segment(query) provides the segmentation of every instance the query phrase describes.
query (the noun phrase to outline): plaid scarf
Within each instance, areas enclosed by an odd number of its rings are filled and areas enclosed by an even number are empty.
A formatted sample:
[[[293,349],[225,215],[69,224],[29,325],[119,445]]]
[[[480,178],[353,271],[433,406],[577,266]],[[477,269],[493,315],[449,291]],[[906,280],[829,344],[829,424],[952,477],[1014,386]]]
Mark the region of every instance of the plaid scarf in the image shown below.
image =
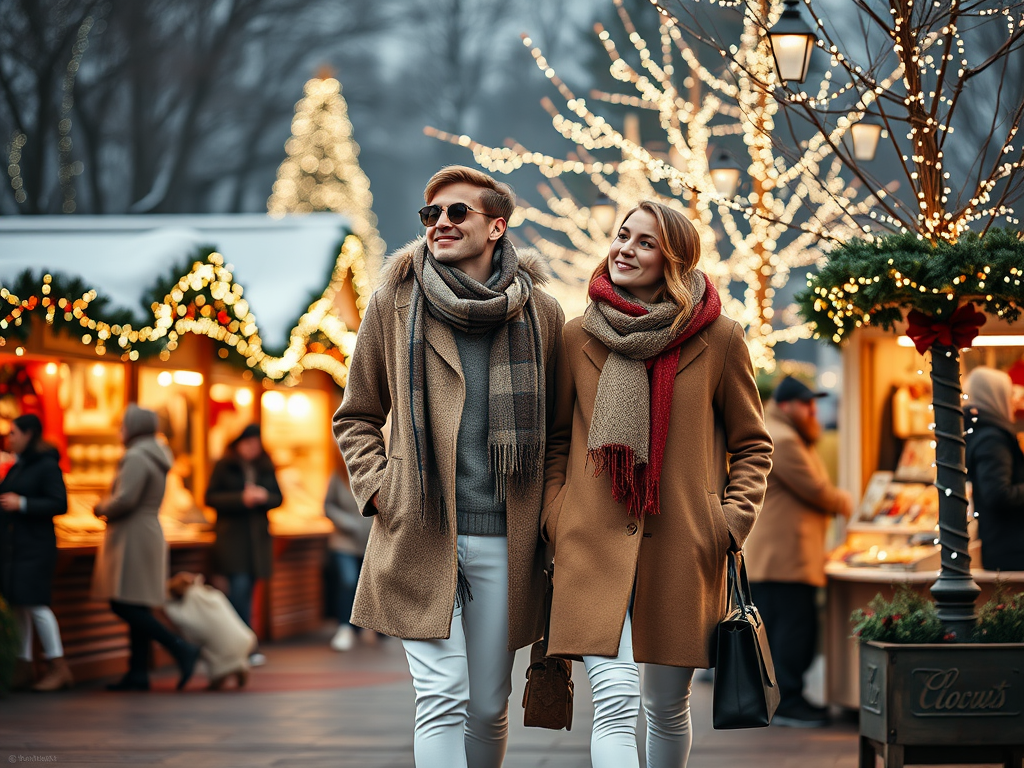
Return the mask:
[[[423,243],[414,254],[409,334],[410,388],[410,410],[420,484],[420,513],[425,522],[429,516],[441,531],[447,527],[447,513],[434,452],[427,391],[425,323],[439,321],[463,333],[482,334],[495,331],[490,354],[488,413],[489,417],[488,444],[489,467],[495,482],[495,500],[505,502],[508,479],[532,478],[540,469],[545,439],[543,354],[536,308],[531,296],[534,284],[525,270],[520,269],[517,252],[505,237],[496,244],[495,261],[499,263],[498,277],[484,286],[461,271],[439,263]],[[479,407],[468,402],[463,407]]]
[[[721,312],[720,297],[707,276],[695,269],[687,277],[694,303],[679,332],[672,331],[679,305],[670,300],[648,305],[613,285],[606,274],[591,284],[590,295],[593,302],[585,311],[583,327],[609,348],[610,352],[600,374],[588,441],[588,459],[595,462],[595,477],[607,470],[611,478],[613,500],[628,504],[628,513],[638,518],[660,512],[660,479],[667,440],[673,388],[682,343],[718,318]]]

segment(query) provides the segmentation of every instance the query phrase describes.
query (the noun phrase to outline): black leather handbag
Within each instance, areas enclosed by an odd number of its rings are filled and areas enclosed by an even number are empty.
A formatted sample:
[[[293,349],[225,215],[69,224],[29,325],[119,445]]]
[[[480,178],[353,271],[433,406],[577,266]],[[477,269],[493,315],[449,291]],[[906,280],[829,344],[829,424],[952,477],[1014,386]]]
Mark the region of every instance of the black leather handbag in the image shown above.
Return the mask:
[[[726,618],[719,623],[715,645],[716,666],[713,701],[713,728],[718,729],[735,729],[768,726],[781,698],[777,683],[765,628],[752,600],[744,563],[736,552],[728,552],[728,609]]]
[[[553,568],[553,564],[545,573],[547,584],[545,599],[545,631],[543,639],[531,647],[531,662],[526,673],[527,681],[523,696],[524,725],[528,727],[539,727],[557,730],[571,730],[573,714],[573,700],[574,686],[571,678],[572,668],[571,660],[547,656],[547,645],[550,626]]]

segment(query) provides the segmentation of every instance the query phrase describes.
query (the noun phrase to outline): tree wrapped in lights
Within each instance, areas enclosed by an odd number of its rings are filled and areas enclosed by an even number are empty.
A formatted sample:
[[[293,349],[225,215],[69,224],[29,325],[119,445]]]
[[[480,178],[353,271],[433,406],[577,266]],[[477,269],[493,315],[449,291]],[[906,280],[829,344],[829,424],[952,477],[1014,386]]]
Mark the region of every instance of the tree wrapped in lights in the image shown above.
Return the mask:
[[[292,122],[292,135],[284,145],[288,156],[281,164],[267,207],[271,215],[325,211],[343,214],[350,220],[353,233],[362,240],[371,274],[376,274],[382,261],[386,246],[376,230],[377,220],[372,211],[372,197],[369,180],[358,163],[359,148],[352,136],[352,127],[339,81],[325,72],[305,83],[303,98],[296,105],[296,112]]]
[[[959,350],[970,346],[987,316],[974,309],[975,300],[1009,322],[1019,317],[1024,246],[1013,205],[1022,193],[1022,150],[1013,146],[1024,112],[1024,99],[1018,78],[1006,76],[1024,46],[1024,2],[987,3],[971,0],[928,3],[911,0],[853,0],[849,5],[861,23],[855,46],[848,45],[842,19],[826,21],[809,0],[803,2],[811,23],[807,32],[828,55],[830,67],[816,90],[799,88],[802,77],[782,82],[772,69],[766,77],[732,54],[729,42],[705,30],[685,0],[657,4],[665,15],[678,11],[691,35],[714,48],[731,68],[737,68],[765,98],[774,101],[790,120],[810,125],[848,171],[875,193],[880,210],[870,212],[876,227],[900,234],[852,241],[833,251],[800,298],[817,334],[839,345],[861,324],[892,328],[907,312],[908,333],[920,353],[931,352],[942,571],[932,589],[945,630],[961,640],[969,638],[976,620],[974,604],[979,590],[971,576],[968,550],[965,449]],[[884,194],[879,180],[835,137],[845,117],[836,107],[851,96],[862,115],[870,108],[885,127],[897,161],[890,165],[906,184],[906,198]],[[781,14],[761,0],[733,0],[727,4],[738,9],[767,41]],[[979,134],[957,143],[954,133],[966,134],[972,123],[983,126]],[[988,79],[988,101],[967,98],[966,93],[977,94]],[[788,0],[789,11],[796,15],[798,2]],[[993,226],[1002,221],[1011,226],[1004,230]]]
[[[660,55],[653,53],[620,0],[614,3],[641,67],[634,67],[621,55],[609,31],[599,24],[594,28],[609,59],[611,76],[632,90],[624,93],[592,92],[593,101],[656,112],[669,152],[652,152],[641,143],[639,131],[629,125],[621,131],[596,112],[558,77],[540,50],[524,35],[537,65],[555,86],[565,103],[563,110],[544,100],[556,130],[577,146],[565,159],[534,152],[513,142],[500,149],[429,128],[426,133],[471,149],[478,164],[492,171],[507,173],[530,164],[550,180],[539,187],[547,210],[526,204],[517,211],[517,223],[526,221],[557,234],[570,245],[530,228],[527,235],[550,260],[559,278],[580,284],[607,251],[611,233],[593,206],[582,205],[562,180],[584,176],[622,212],[644,198],[658,199],[701,223],[703,265],[724,294],[725,311],[744,325],[756,367],[774,369],[774,345],[811,335],[806,324],[779,322],[774,304],[775,292],[787,283],[792,270],[814,263],[821,255],[816,247],[822,239],[841,240],[862,229],[862,221],[877,201],[871,196],[858,200],[857,185],[848,184],[840,174],[842,166],[829,142],[813,139],[794,157],[778,151],[770,138],[778,105],[757,87],[758,80],[771,77],[770,56],[758,23],[746,23],[735,56],[739,62],[724,77],[705,67],[673,18],[664,17],[659,32]],[[747,155],[742,161],[752,188],[744,198],[722,184],[716,159],[722,150],[713,145],[731,136],[741,136]],[[617,157],[603,161],[594,155],[611,149]],[[741,284],[742,298],[732,298],[730,286]],[[582,308],[584,292],[578,288],[574,308]],[[721,228],[721,241],[712,226],[716,216]]]

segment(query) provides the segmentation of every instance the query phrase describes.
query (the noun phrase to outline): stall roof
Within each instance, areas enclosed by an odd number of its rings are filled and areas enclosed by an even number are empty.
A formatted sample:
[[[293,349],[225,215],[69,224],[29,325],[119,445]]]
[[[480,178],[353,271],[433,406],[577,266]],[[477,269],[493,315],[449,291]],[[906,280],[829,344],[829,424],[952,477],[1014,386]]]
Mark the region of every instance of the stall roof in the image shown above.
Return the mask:
[[[11,282],[23,269],[44,270],[76,276],[120,306],[138,313],[143,295],[156,279],[194,254],[198,246],[213,246],[233,268],[234,280],[241,285],[267,346],[282,347],[287,343],[292,323],[309,304],[310,296],[324,290],[344,235],[349,232],[347,219],[331,212],[272,218],[264,214],[95,216],[34,216],[0,217],[0,282]]]

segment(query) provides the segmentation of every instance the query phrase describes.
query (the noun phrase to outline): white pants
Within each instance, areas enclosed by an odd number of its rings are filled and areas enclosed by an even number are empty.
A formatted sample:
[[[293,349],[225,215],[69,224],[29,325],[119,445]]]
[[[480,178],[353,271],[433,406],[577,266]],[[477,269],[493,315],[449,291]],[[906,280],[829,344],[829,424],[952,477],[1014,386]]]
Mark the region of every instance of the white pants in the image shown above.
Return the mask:
[[[458,559],[471,588],[472,598],[465,605],[455,604],[449,640],[403,640],[416,693],[414,752],[416,768],[501,768],[506,750],[508,731],[508,701],[512,688],[511,673],[515,654],[508,651],[508,579],[507,538],[502,536],[459,536],[457,540]]]
[[[613,657],[585,656],[584,661],[592,687],[594,703],[594,719],[591,743],[592,763],[595,768],[631,768],[639,765],[636,743],[636,730],[641,692],[640,673],[632,654],[631,621],[628,613],[625,619],[617,655]],[[651,664],[643,664],[642,701],[648,725],[646,751],[648,768],[685,768],[692,743],[689,700],[693,669]]]
[[[21,641],[18,658],[24,660],[32,661],[33,624],[38,633],[45,657],[51,659],[62,657],[64,653],[58,623],[50,607],[44,606],[17,606],[13,607]]]

